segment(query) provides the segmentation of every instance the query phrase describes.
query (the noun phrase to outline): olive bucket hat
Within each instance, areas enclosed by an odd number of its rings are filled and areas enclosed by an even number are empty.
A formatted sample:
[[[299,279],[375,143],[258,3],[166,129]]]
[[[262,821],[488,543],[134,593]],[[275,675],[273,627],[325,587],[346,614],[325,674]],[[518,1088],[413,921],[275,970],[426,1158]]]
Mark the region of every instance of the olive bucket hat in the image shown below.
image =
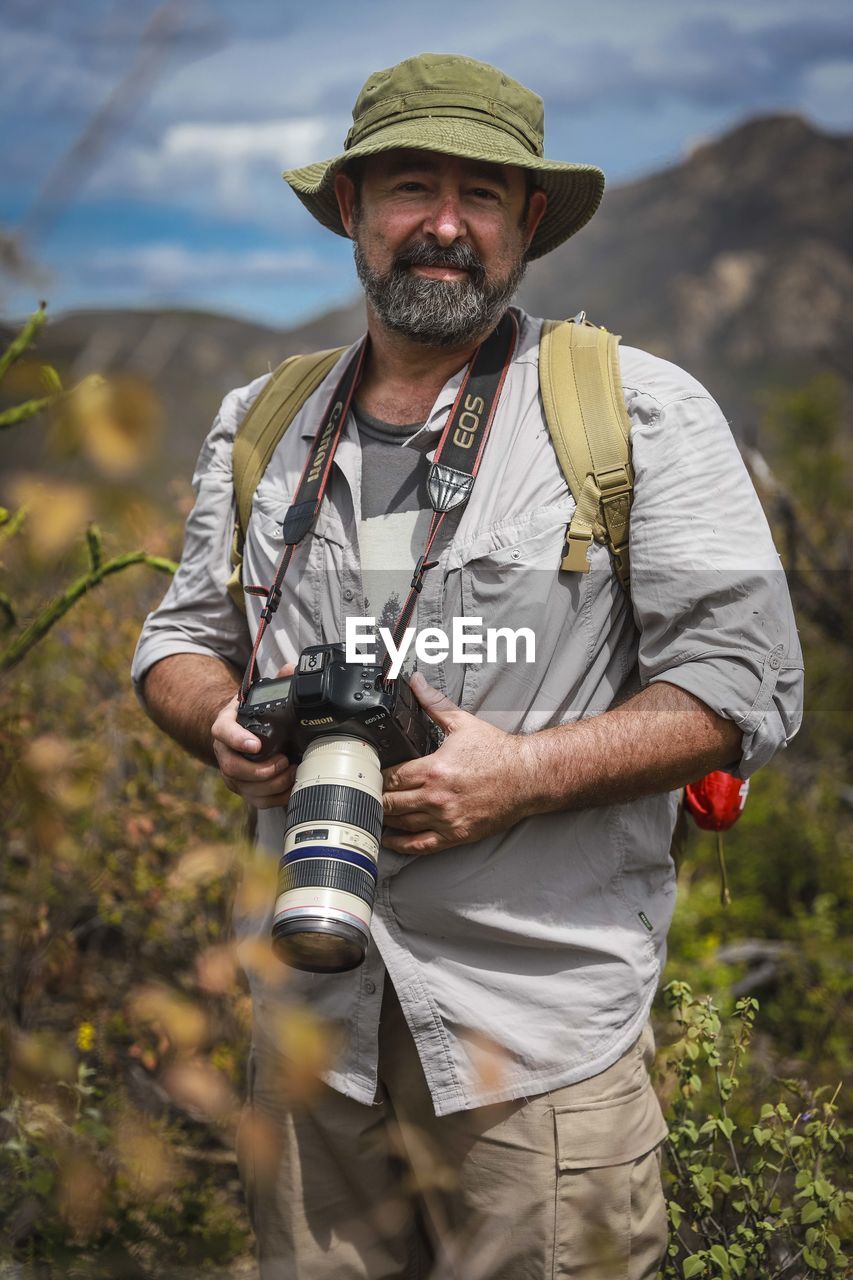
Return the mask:
[[[494,164],[517,166],[529,172],[548,197],[547,209],[531,243],[528,257],[537,258],[554,249],[586,224],[599,206],[604,187],[604,175],[596,166],[543,159],[544,109],[541,97],[490,65],[456,55],[426,53],[369,76],[353,108],[353,121],[342,154],[330,160],[287,171],[282,175],[315,219],[336,233],[345,236],[334,191],[334,177],[353,160],[398,148],[427,150]]]

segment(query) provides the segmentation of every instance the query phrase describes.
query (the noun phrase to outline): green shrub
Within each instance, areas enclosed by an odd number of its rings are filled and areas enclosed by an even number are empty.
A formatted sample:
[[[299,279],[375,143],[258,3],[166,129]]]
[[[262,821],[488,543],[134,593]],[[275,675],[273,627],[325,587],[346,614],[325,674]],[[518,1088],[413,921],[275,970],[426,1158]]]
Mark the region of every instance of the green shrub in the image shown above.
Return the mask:
[[[779,1100],[763,1102],[757,1112],[749,1097],[743,1106],[741,1079],[750,1069],[749,1048],[759,1002],[752,998],[740,999],[726,1024],[710,999],[697,1000],[686,983],[669,982],[663,994],[680,1036],[666,1057],[675,1088],[670,1110],[666,1188],[672,1238],[662,1280],[742,1277],[746,1280],[800,1280],[848,1274],[843,1242],[850,1229],[853,1195],[837,1185],[843,1168],[845,1131],[838,1122],[837,1090],[820,1089],[812,1093],[803,1083],[789,1079],[773,1082]]]

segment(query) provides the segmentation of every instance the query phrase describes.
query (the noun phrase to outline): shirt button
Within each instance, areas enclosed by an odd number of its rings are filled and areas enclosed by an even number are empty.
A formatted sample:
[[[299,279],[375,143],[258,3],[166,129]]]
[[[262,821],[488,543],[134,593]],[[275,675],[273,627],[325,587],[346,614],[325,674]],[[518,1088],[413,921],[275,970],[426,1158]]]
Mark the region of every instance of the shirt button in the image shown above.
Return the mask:
[[[514,560],[518,560],[521,554],[520,549],[514,548],[511,552],[511,558]]]
[[[352,589],[346,589],[343,594],[345,600],[350,601],[353,599],[354,593]]]
[[[368,979],[364,981],[364,989],[367,994],[371,995],[375,993],[376,989],[376,984],[372,980]]]
[[[781,666],[781,656],[776,653],[771,653],[769,660],[769,665],[772,670],[778,670]]]

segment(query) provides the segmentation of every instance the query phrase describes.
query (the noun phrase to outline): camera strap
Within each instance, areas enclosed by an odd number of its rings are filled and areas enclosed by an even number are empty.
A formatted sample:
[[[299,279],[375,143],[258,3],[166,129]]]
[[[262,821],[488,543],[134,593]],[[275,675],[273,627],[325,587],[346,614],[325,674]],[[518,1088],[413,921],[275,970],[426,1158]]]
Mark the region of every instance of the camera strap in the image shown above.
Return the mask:
[[[518,323],[514,313],[509,309],[491,334],[479,346],[470,361],[436,449],[426,484],[433,511],[424,550],[416,565],[409,592],[394,631],[397,642],[407,626],[422,586],[425,572],[438,562],[428,560],[446,513],[465,504],[472,490],[517,341]],[[240,688],[239,703],[243,706],[255,677],[258,651],[269,622],[280,605],[283,581],[296,546],[312,528],[324,497],[334,457],[361,376],[368,340],[364,338],[344,369],[322,419],[301,474],[294,499],[282,523],[285,544],[271,586],[245,586],[246,593],[266,597],[252,651]],[[391,660],[386,656],[383,676]]]
[[[508,310],[498,325],[477,350],[468,366],[434,454],[427,481],[427,488],[433,510],[424,550],[416,565],[408,593],[395,627],[393,639],[397,648],[409,623],[422,587],[425,573],[438,563],[428,559],[447,512],[467,503],[479,468],[506,377],[515,352],[518,334],[518,324],[514,311]],[[384,679],[392,661],[387,652],[383,664]]]

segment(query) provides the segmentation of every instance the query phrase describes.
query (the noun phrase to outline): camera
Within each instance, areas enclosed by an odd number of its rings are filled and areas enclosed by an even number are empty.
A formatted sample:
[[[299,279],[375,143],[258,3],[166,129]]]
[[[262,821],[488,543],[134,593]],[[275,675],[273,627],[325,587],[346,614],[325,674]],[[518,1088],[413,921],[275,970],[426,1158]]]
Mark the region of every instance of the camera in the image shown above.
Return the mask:
[[[287,811],[284,848],[280,861],[272,934],[273,951],[288,966],[311,972],[344,972],[362,963],[369,941],[383,816],[381,769],[429,754],[440,744],[441,734],[416,700],[405,677],[385,680],[380,664],[347,662],[343,644],[307,646],[301,653],[293,676],[255,680],[236,714],[241,726],[261,739],[263,749],[249,758],[260,762],[280,751],[299,764]]]

